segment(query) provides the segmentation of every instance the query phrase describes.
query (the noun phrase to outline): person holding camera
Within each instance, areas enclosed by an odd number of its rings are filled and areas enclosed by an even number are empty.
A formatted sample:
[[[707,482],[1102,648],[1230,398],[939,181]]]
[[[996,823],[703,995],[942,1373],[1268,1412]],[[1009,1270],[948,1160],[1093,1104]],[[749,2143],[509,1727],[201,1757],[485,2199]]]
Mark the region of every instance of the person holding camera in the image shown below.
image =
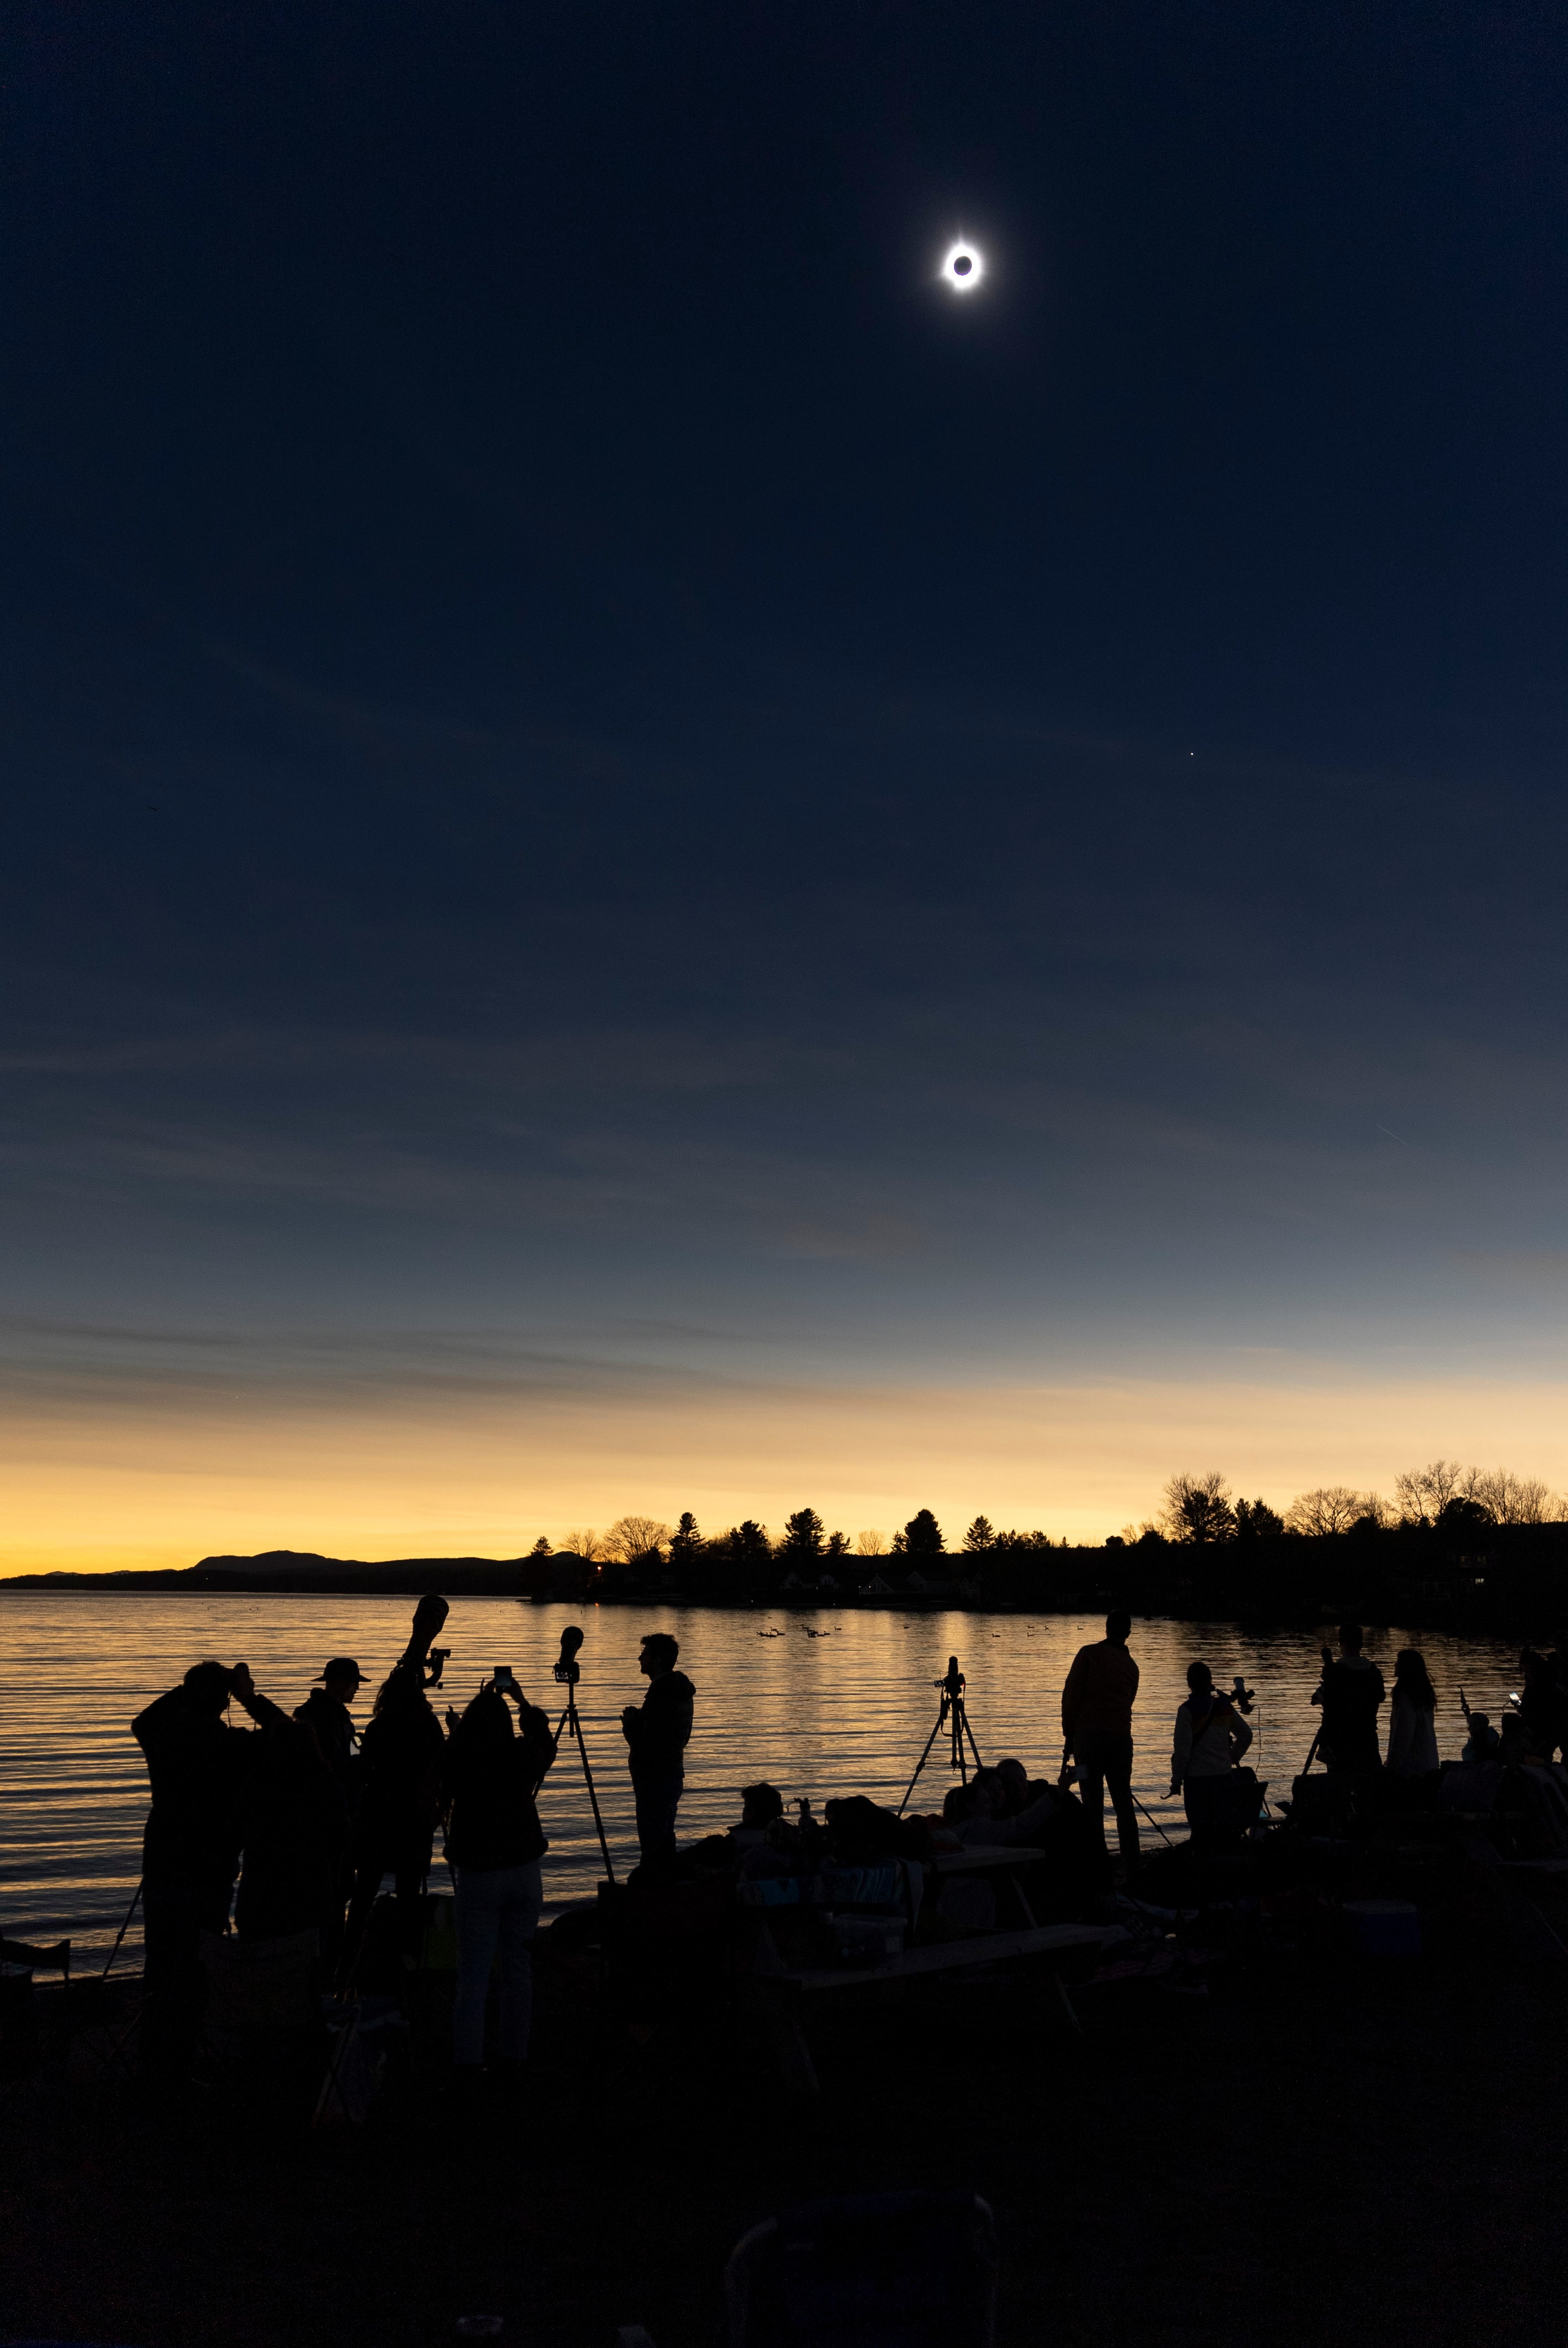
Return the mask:
[[[679,1643],[669,1633],[654,1632],[643,1637],[639,1668],[651,1683],[642,1705],[624,1707],[621,1717],[633,1787],[641,1862],[665,1865],[675,1858],[675,1818],[683,1789],[683,1756],[693,1728],[695,1687],[677,1668]]]
[[[148,1765],[152,1802],[144,1833],[142,1893],[145,1946],[145,2000],[139,2038],[140,2063],[148,2075],[171,2085],[189,2074],[201,2004],[200,1936],[224,1933],[240,1860],[244,1797],[253,1757],[252,1739],[223,1718],[233,1697],[260,1725],[288,1727],[287,1716],[256,1689],[247,1666],[208,1661],[191,1666],[179,1684],[146,1707],[131,1725]]]
[[[1223,1838],[1235,1800],[1234,1775],[1253,1740],[1253,1731],[1231,1697],[1216,1690],[1210,1666],[1196,1661],[1187,1670],[1188,1696],[1176,1712],[1169,1795],[1182,1794],[1194,1843],[1209,1842]]]
[[[424,1691],[439,1684],[446,1652],[432,1646],[450,1611],[445,1599],[433,1593],[421,1599],[415,1610],[409,1644],[378,1692],[362,1740],[362,1776],[354,1848],[354,1885],[345,1930],[345,1986],[352,1986],[361,1961],[370,1914],[386,1872],[395,1876],[398,1942],[405,1954],[417,1952],[423,1923],[423,1899],[441,1806],[446,1734]]]
[[[499,2000],[493,2073],[503,2076],[518,2072],[527,2055],[531,2017],[531,1952],[542,1904],[541,1858],[548,1846],[535,1806],[537,1788],[556,1757],[556,1745],[546,1715],[529,1704],[509,1671],[484,1685],[457,1721],[447,1747],[446,1775],[446,1857],[456,1884],[457,1983],[454,2020],[454,2066],[460,2078],[477,2080],[484,2062],[487,1988],[494,1961],[499,1952]],[[508,1696],[518,1708],[515,1732]]]

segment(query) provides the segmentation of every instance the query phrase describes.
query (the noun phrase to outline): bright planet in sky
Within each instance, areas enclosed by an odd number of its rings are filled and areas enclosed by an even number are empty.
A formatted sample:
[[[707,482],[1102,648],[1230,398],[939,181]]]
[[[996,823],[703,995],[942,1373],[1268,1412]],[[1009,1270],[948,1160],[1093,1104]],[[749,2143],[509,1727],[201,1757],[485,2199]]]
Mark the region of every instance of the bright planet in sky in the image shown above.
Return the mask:
[[[955,293],[967,293],[975,290],[984,274],[983,258],[975,248],[960,241],[950,249],[943,260],[941,274]]]

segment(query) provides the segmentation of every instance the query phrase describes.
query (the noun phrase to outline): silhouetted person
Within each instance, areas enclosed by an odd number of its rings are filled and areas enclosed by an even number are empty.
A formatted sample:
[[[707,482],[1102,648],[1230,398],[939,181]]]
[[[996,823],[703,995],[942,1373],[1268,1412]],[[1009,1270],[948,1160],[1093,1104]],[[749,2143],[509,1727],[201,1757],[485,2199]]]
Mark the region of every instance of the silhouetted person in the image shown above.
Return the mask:
[[[476,2077],[484,2060],[487,1999],[493,1963],[499,1953],[498,2012],[493,2070],[515,2070],[526,2059],[531,2018],[531,1954],[542,1903],[540,1860],[548,1846],[536,1810],[535,1791],[557,1754],[547,1715],[528,1704],[514,1681],[488,1684],[470,1703],[453,1732],[446,1752],[445,1782],[449,1805],[446,1855],[456,1880],[457,1981],[454,2024],[454,2064],[459,2072]],[[507,1696],[517,1702],[520,1734],[515,1732]]]
[[[1016,1815],[1037,1800],[1048,1788],[1048,1781],[1030,1779],[1025,1765],[1017,1757],[1007,1757],[995,1764],[996,1775],[1001,1782],[1005,1796],[1002,1816]]]
[[[1210,1666],[1196,1661],[1187,1671],[1188,1697],[1178,1709],[1174,1726],[1170,1795],[1182,1794],[1194,1842],[1212,1842],[1221,1838],[1230,1815],[1230,1777],[1253,1741],[1253,1731],[1230,1697],[1215,1689]]]
[[[641,1855],[643,1862],[664,1863],[675,1856],[675,1816],[683,1788],[683,1756],[693,1728],[694,1685],[675,1668],[680,1651],[678,1642],[668,1633],[653,1632],[643,1637],[639,1667],[651,1683],[641,1707],[627,1705],[622,1712],[622,1728],[628,1742]]]
[[[1116,1816],[1122,1857],[1129,1868],[1135,1868],[1139,1859],[1138,1825],[1131,1791],[1132,1752],[1132,1709],[1139,1687],[1139,1669],[1127,1649],[1132,1616],[1122,1610],[1107,1615],[1105,1640],[1081,1647],[1074,1658],[1062,1692],[1061,1713],[1065,1752],[1077,1761],[1082,1805],[1103,1847],[1103,1797],[1108,1785]]]
[[[1472,1710],[1467,1714],[1467,1741],[1461,1751],[1460,1759],[1462,1763],[1474,1765],[1494,1761],[1500,1756],[1501,1741],[1498,1731],[1491,1725],[1489,1717],[1485,1713]]]
[[[1381,1672],[1362,1654],[1363,1633],[1359,1626],[1346,1622],[1338,1630],[1339,1656],[1337,1660],[1326,1644],[1322,1650],[1322,1678],[1310,1701],[1323,1709],[1319,1748],[1328,1768],[1348,1774],[1365,1775],[1381,1772],[1377,1715],[1386,1694]]]
[[[323,1980],[333,1982],[341,1970],[344,1934],[344,1912],[353,1890],[354,1838],[362,1783],[359,1739],[350,1709],[364,1679],[354,1659],[337,1657],[329,1660],[319,1677],[323,1684],[313,1689],[293,1714],[294,1720],[310,1730],[342,1796],[342,1828],[335,1863],[336,1879],[323,1915],[322,1952]]]
[[[360,1778],[359,1740],[350,1708],[364,1678],[356,1662],[348,1657],[331,1658],[318,1677],[321,1682],[295,1711],[292,1718],[312,1729],[323,1758],[343,1789],[351,1818],[357,1810]]]
[[[1390,1700],[1386,1767],[1395,1776],[1419,1778],[1433,1775],[1440,1767],[1435,1725],[1436,1696],[1424,1659],[1419,1650],[1400,1650],[1396,1656],[1395,1681]]]
[[[255,1690],[246,1665],[204,1662],[190,1668],[180,1685],[154,1701],[131,1725],[149,1767],[152,1803],[144,1834],[143,1884],[146,2001],[140,2028],[140,2058],[149,2074],[170,2083],[189,2075],[202,1997],[199,1947],[201,1933],[223,1934],[239,1861],[243,1799],[255,1739],[222,1718],[232,1694],[257,1722],[287,1724],[285,1715]]]
[[[1009,1813],[1008,1789],[999,1767],[979,1769],[967,1790],[968,1798],[956,1806],[958,1815],[953,1822],[959,1839],[966,1847],[1027,1847],[1048,1839],[1062,1814],[1075,1809],[1070,1796],[1048,1785],[1023,1809]]]
[[[398,1943],[405,1955],[417,1952],[423,1923],[423,1898],[441,1805],[446,1735],[423,1691],[439,1679],[440,1662],[430,1663],[430,1648],[449,1612],[445,1599],[430,1594],[415,1609],[410,1643],[379,1691],[362,1743],[362,1786],[354,1837],[354,1881],[345,1933],[345,1962],[351,1981],[357,1969],[369,1915],[386,1872],[395,1877]]]
[[[738,1825],[728,1830],[725,1839],[733,1851],[743,1852],[764,1842],[770,1826],[784,1817],[784,1806],[781,1792],[765,1780],[742,1788],[742,1815]]]
[[[1560,1657],[1554,1653],[1542,1653],[1528,1646],[1521,1653],[1520,1667],[1522,1682],[1519,1715],[1525,1724],[1526,1738],[1532,1756],[1544,1762],[1550,1761],[1560,1746],[1568,1753],[1568,1691],[1563,1688]]]
[[[234,1906],[235,1930],[243,1940],[261,1941],[315,1931],[323,1980],[331,1982],[341,1955],[349,1816],[343,1789],[323,1759],[310,1727],[281,1715],[253,1737],[241,1799],[241,1866]]]

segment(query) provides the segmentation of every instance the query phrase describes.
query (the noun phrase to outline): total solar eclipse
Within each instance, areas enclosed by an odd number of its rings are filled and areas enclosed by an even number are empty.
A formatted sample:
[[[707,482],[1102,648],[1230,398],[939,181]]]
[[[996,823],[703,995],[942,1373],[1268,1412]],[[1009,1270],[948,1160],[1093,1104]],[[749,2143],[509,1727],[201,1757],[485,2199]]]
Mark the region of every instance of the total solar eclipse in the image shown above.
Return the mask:
[[[942,264],[941,274],[953,292],[963,294],[972,292],[979,283],[984,273],[983,259],[978,251],[966,243],[960,242],[954,245],[946,255]]]

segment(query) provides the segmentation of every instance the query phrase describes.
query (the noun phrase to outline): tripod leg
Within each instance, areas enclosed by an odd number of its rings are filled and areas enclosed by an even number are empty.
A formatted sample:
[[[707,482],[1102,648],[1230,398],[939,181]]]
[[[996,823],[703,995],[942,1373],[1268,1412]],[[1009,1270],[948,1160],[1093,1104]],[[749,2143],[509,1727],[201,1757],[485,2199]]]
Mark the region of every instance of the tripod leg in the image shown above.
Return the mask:
[[[925,1766],[934,1744],[943,1726],[945,1715],[945,1707],[939,1712],[938,1720],[928,1738],[905,1794],[898,1806],[896,1815],[901,1816],[913,1792],[915,1785]]]
[[[107,1979],[122,1944],[137,1907],[142,1898],[143,1885],[139,1880],[108,1958],[106,1962],[100,1979]]]
[[[569,1705],[571,1730],[576,1738],[587,1784],[593,1816],[608,1880],[613,1886],[616,1880],[591,1771],[573,1697]]]
[[[963,1710],[963,1728],[968,1736],[976,1768],[979,1770],[984,1766],[976,1743],[965,1706]]]

